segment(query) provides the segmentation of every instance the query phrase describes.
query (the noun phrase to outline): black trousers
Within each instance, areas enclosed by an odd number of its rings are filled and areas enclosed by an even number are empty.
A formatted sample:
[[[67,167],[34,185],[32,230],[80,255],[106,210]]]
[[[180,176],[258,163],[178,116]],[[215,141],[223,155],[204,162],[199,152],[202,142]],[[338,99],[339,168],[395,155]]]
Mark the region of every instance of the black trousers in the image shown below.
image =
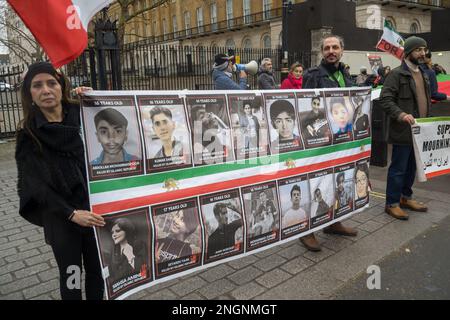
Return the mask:
[[[81,283],[82,265],[84,265],[85,275],[85,291],[87,300],[103,300],[104,286],[101,270],[100,261],[98,255],[93,228],[82,228],[69,221],[59,222],[57,228],[53,225],[51,246],[59,269],[60,277],[60,291],[62,300],[82,300]]]

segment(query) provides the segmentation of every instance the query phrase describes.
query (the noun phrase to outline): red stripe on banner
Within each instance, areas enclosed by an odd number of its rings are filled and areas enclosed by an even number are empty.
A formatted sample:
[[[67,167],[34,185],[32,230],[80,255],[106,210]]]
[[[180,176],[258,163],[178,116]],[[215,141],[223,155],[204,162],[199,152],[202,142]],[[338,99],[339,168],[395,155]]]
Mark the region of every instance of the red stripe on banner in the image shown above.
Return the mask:
[[[366,151],[353,156],[349,156],[301,167],[283,170],[281,170],[275,173],[259,175],[238,179],[201,186],[161,193],[154,195],[144,196],[131,199],[115,201],[101,204],[94,205],[91,209],[98,214],[103,214],[117,211],[121,211],[133,208],[146,206],[159,203],[167,202],[179,199],[191,197],[202,194],[208,193],[212,193],[217,191],[235,188],[246,185],[251,185],[277,179],[280,179],[292,176],[320,170],[327,167],[332,167],[357,161],[361,159],[370,157],[372,151]]]
[[[431,178],[443,175],[448,174],[450,173],[450,169],[444,169],[446,170],[437,171],[427,174],[426,175],[427,178]]]
[[[87,33],[84,29],[71,0],[7,0],[42,47],[50,59],[54,67],[57,68],[73,60],[81,54],[87,45]]]

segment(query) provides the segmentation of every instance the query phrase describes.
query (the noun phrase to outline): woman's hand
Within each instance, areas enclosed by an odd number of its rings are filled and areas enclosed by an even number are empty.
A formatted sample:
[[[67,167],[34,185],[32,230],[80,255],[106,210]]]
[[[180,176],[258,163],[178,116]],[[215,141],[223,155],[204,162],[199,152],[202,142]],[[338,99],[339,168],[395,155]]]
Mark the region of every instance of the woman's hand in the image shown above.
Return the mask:
[[[88,87],[82,86],[80,87],[76,87],[76,88],[72,90],[72,94],[73,93],[79,96],[85,95],[83,94],[88,91],[92,91],[93,89],[92,87]]]
[[[83,227],[92,227],[96,226],[101,227],[105,226],[105,222],[103,217],[92,212],[84,210],[75,210],[75,212],[71,220],[73,222]]]

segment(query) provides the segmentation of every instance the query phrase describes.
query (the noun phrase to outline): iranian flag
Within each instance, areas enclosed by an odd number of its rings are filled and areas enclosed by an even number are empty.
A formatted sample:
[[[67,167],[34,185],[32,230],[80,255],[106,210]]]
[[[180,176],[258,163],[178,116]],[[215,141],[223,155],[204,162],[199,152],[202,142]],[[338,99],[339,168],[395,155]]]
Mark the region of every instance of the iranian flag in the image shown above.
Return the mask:
[[[403,49],[404,42],[403,38],[398,34],[389,22],[390,21],[385,20],[384,23],[383,34],[376,47],[382,51],[387,52],[393,55],[399,59],[402,59],[404,48]]]
[[[88,40],[87,33],[88,22],[97,12],[112,2],[114,0],[8,0],[9,3],[45,51],[54,67],[57,68],[68,63],[76,58],[83,52],[87,45]]]
[[[438,86],[438,92],[444,93],[448,96],[450,96],[450,75],[444,74],[440,74],[437,76]]]

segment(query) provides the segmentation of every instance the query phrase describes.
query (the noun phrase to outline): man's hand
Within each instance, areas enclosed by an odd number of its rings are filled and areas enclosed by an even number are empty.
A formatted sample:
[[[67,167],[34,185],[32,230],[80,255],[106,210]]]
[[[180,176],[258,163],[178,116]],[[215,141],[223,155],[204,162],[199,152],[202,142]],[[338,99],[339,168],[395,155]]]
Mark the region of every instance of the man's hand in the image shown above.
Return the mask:
[[[402,121],[409,123],[411,125],[415,124],[415,120],[413,116],[410,114],[406,114],[402,117]]]
[[[92,212],[84,210],[75,210],[75,212],[71,220],[73,222],[83,227],[92,227],[96,226],[101,227],[105,226],[105,222],[103,217]]]
[[[239,74],[239,78],[247,78],[247,73],[243,70],[241,70]]]

